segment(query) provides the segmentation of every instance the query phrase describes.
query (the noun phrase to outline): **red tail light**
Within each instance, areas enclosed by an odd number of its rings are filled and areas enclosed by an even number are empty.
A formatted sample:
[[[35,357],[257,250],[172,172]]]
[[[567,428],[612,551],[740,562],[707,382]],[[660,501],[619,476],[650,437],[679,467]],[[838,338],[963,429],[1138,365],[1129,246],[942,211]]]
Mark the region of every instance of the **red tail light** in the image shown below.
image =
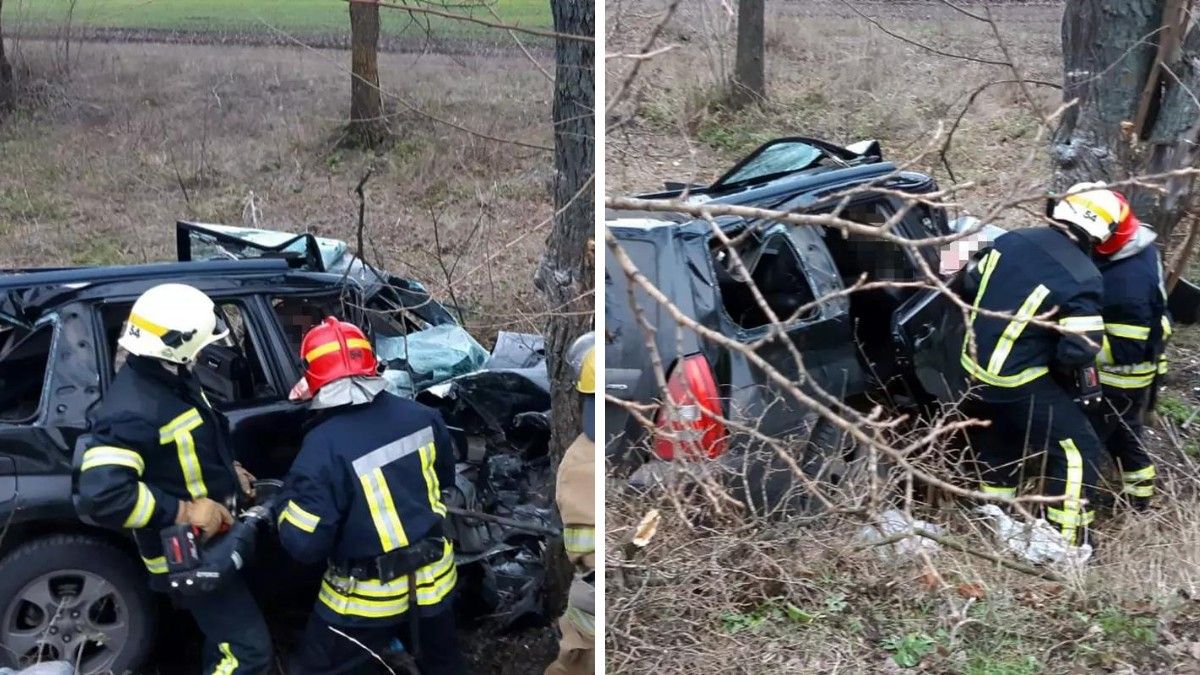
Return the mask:
[[[703,355],[695,354],[676,361],[669,375],[667,384],[670,403],[660,407],[656,421],[660,435],[655,438],[654,451],[661,459],[671,460],[681,456],[690,459],[718,457],[726,450],[727,438],[716,384],[711,368]]]

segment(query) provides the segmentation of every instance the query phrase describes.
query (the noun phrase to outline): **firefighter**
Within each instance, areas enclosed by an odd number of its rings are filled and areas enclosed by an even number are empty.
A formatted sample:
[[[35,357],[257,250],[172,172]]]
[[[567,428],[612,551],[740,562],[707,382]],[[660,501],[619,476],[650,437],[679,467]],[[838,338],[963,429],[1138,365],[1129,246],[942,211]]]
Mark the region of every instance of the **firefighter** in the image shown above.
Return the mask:
[[[320,414],[306,434],[299,453],[287,476],[278,519],[280,542],[292,557],[306,564],[328,561],[312,617],[290,667],[291,673],[320,674],[371,672],[376,656],[394,653],[392,646],[399,637],[425,675],[465,673],[465,667],[458,643],[452,600],[457,578],[453,546],[444,536],[441,485],[453,486],[455,457],[450,433],[437,411],[386,392],[371,345],[357,327],[330,317],[307,333],[300,345],[311,408]]]
[[[167,592],[167,564],[160,537],[161,529],[185,523],[201,530],[204,538],[214,537],[231,525],[239,493],[250,497],[252,477],[232,459],[224,425],[209,404],[192,369],[201,350],[228,335],[210,297],[190,286],[175,283],[156,286],[143,293],[134,303],[118,344],[129,354],[99,405],[84,445],[78,481],[80,514],[104,525],[131,530],[155,591]],[[202,657],[205,674],[232,675],[266,673],[272,660],[271,640],[263,617],[245,582],[236,574],[215,591],[199,595],[175,596],[175,601],[190,612],[205,637]]]
[[[559,623],[562,634],[558,658],[546,669],[546,675],[573,675],[594,673],[594,641],[595,495],[595,387],[594,333],[588,333],[575,341],[567,354],[582,404],[583,431],[566,451],[557,473],[556,500],[564,526],[564,544],[568,557],[575,566],[576,573],[569,592],[567,609]]]
[[[1073,187],[1064,198],[1047,206],[1053,226],[1020,228],[1001,235],[968,272],[964,283],[966,295],[973,299],[969,330],[962,347],[961,362],[976,386],[969,410],[991,424],[973,433],[973,445],[983,467],[981,492],[1006,496],[1016,495],[1026,446],[1045,456],[1036,462],[1044,468],[1043,493],[1064,499],[1046,507],[1044,514],[1070,544],[1083,543],[1094,512],[1086,505],[1097,483],[1101,444],[1072,387],[1068,386],[1084,368],[1093,367],[1105,331],[1101,313],[1103,280],[1090,255],[1093,246],[1109,240],[1119,221],[1120,202],[1112,191]],[[1048,326],[1030,322],[1035,317],[1058,325]]]
[[[1118,194],[1121,204],[1121,219],[1113,237],[1096,247],[1098,265],[1104,280],[1104,314],[1105,334],[1098,362],[1105,403],[1093,412],[1093,421],[1100,439],[1116,463],[1122,479],[1122,494],[1137,509],[1145,508],[1154,493],[1155,467],[1142,444],[1143,419],[1152,402],[1157,376],[1166,372],[1165,343],[1171,332],[1162,273],[1162,263],[1155,243],[1156,233],[1139,222],[1123,196]]]

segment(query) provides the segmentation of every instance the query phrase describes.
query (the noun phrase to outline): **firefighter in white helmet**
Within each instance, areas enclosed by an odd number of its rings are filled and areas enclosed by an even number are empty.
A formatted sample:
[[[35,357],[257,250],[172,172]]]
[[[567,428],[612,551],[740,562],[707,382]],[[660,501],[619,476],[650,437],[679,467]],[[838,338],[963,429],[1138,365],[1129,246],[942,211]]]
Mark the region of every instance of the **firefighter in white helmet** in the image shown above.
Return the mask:
[[[999,236],[965,277],[965,291],[974,304],[960,362],[976,384],[971,413],[992,423],[972,433],[973,446],[983,467],[981,491],[995,495],[1015,496],[1024,458],[1038,454],[1031,467],[1044,467],[1043,494],[1063,499],[1046,507],[1044,517],[1057,527],[1068,544],[1083,543],[1094,513],[1091,507],[1102,452],[1100,443],[1080,402],[1080,376],[1095,378],[1095,363],[1105,331],[1102,317],[1103,279],[1091,257],[1093,247],[1109,239],[1118,225],[1122,205],[1114,193],[1091,184],[1072,186],[1064,197],[1047,205],[1051,226],[1015,229]],[[1099,380],[1090,383],[1092,393],[1099,393]],[[1055,325],[1031,322],[1036,317]]]
[[[568,557],[575,566],[576,573],[569,592],[567,609],[559,623],[562,634],[559,656],[546,670],[546,675],[589,674],[594,673],[594,647],[595,491],[595,356],[594,333],[589,332],[575,341],[568,352],[567,359],[574,375],[582,406],[583,431],[566,451],[557,473],[556,500],[564,526],[564,543]]]
[[[102,398],[83,443],[78,486],[78,507],[81,514],[103,525],[131,530],[155,591],[167,591],[168,566],[159,532],[169,526],[188,524],[200,531],[205,539],[216,536],[233,524],[232,512],[241,495],[250,496],[253,478],[234,461],[221,418],[209,405],[192,370],[202,349],[228,335],[210,298],[194,287],[170,282],[147,289],[134,303],[118,344],[130,354]],[[189,610],[204,635],[203,672],[236,675],[266,673],[271,663],[271,643],[265,620],[243,580],[237,575],[209,593],[175,596],[178,603]]]

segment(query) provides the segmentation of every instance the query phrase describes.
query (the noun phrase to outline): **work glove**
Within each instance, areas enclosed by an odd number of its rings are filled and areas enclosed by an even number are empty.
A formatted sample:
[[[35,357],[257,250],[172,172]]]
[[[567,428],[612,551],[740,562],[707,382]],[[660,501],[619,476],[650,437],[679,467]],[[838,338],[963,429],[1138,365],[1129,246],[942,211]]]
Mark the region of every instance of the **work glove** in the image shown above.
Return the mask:
[[[234,461],[233,465],[239,484],[242,494],[253,501],[256,495],[254,485],[256,478],[238,462]]]
[[[208,539],[227,529],[233,524],[234,520],[232,515],[225,506],[208,498],[201,498],[190,502],[181,501],[175,524],[182,524],[186,523],[202,531],[204,539]]]

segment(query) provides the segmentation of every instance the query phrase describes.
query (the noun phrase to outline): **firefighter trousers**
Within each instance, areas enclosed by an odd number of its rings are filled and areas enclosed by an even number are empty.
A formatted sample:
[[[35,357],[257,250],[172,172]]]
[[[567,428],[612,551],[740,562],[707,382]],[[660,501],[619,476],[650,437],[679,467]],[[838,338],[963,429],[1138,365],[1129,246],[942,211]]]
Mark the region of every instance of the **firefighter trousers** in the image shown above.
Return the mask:
[[[301,645],[289,664],[289,675],[363,675],[385,672],[375,655],[386,658],[386,654],[392,651],[393,640],[400,639],[408,651],[413,652],[407,615],[403,616],[399,624],[367,627],[333,626],[315,614],[309,619]],[[466,675],[467,670],[458,639],[453,607],[447,604],[443,610],[433,615],[422,615],[419,620],[419,656],[415,659],[421,675]]]
[[[265,675],[272,664],[272,643],[265,619],[244,580],[239,576],[217,591],[208,594],[179,598],[176,603],[190,612],[204,636],[202,658],[204,675]]]
[[[1034,471],[1041,476],[1042,494],[1055,497],[1065,496],[1062,502],[1048,505],[1043,512],[1046,519],[1058,527],[1068,542],[1083,543],[1088,525],[1095,519],[1092,507],[1099,475],[1098,468],[1102,453],[1101,444],[1087,415],[1066,391],[1051,381],[1039,381],[1011,392],[1003,400],[985,399],[972,401],[969,410],[972,416],[991,422],[987,428],[976,427],[971,434],[972,444],[982,467],[983,492],[1013,496],[1025,477],[1024,470]]]
[[[1099,410],[1092,415],[1092,421],[1101,442],[1118,467],[1122,480],[1122,494],[1138,505],[1153,496],[1156,471],[1143,443],[1144,418],[1150,401],[1151,387],[1129,389],[1105,386],[1104,398]]]

